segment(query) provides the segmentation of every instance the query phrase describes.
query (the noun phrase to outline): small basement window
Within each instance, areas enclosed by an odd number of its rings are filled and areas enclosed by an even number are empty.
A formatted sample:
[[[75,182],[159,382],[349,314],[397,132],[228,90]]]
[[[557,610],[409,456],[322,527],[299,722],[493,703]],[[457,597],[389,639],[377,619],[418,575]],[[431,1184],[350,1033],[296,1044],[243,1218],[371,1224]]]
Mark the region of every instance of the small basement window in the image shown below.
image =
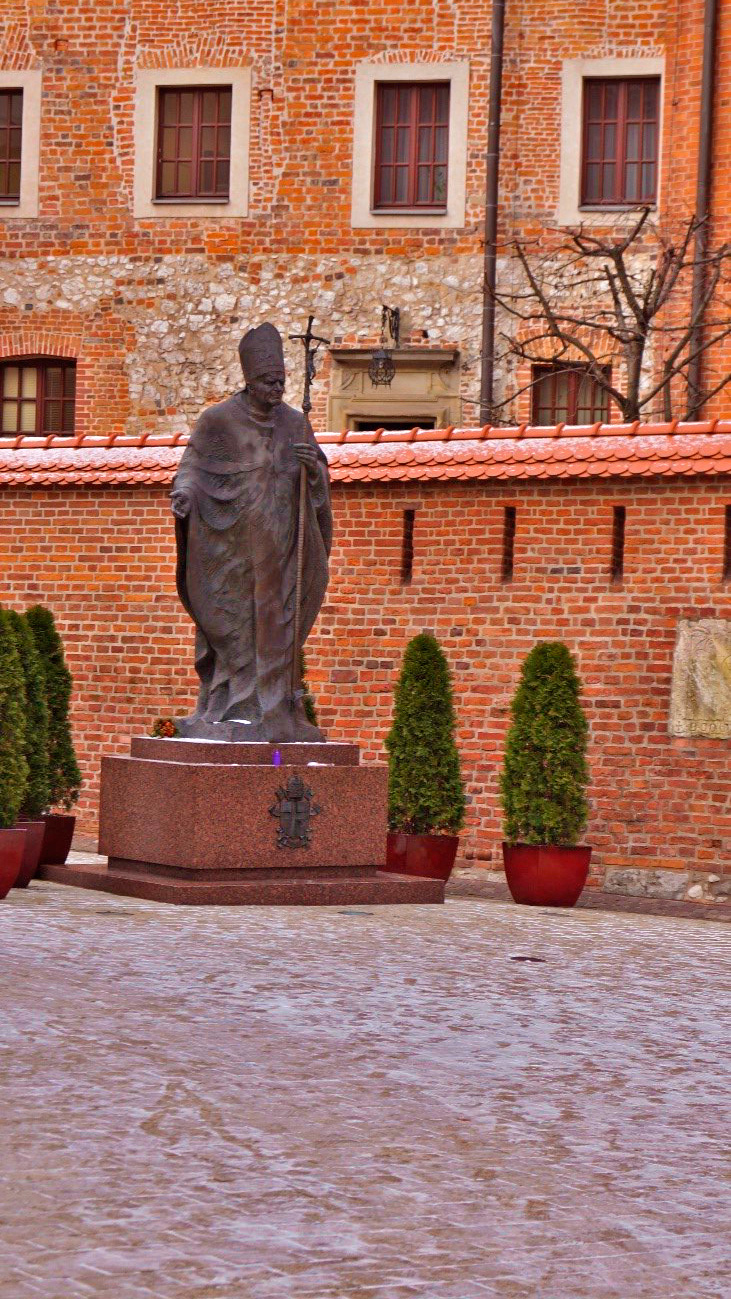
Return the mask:
[[[351,426],[354,431],[376,431],[380,429],[391,431],[400,431],[409,430],[415,427],[423,429],[433,429],[437,425],[434,416],[402,416],[398,418],[354,418],[351,422]]]
[[[0,387],[2,407],[1,429],[4,436],[23,433],[31,435],[74,434],[76,361],[40,358],[6,360],[0,367]]]

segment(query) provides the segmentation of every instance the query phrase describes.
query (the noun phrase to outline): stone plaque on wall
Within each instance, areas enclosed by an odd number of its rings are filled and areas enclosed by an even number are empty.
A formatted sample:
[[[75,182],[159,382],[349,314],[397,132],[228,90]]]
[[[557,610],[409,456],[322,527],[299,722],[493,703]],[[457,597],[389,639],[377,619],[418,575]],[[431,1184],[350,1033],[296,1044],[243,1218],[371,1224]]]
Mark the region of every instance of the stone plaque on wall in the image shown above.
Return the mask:
[[[670,709],[670,731],[672,735],[688,737],[731,738],[731,620],[706,618],[695,620],[680,620],[673,664]]]

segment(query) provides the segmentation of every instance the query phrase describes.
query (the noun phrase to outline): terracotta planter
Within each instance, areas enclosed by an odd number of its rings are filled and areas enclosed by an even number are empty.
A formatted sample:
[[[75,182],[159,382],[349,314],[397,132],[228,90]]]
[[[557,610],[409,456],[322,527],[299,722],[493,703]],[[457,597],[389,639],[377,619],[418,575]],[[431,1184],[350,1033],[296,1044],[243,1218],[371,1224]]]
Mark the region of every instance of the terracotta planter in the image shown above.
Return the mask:
[[[25,847],[21,867],[14,887],[25,888],[34,877],[39,865],[45,830],[45,824],[42,819],[35,820],[19,820],[16,827],[25,831]]]
[[[386,872],[447,881],[453,868],[459,841],[459,836],[441,835],[415,835],[398,832],[390,832],[387,836]]]
[[[42,817],[45,828],[39,863],[42,866],[48,864],[64,864],[71,847],[75,825],[76,817],[68,814],[55,814],[51,813]]]
[[[550,846],[503,843],[503,859],[508,886],[515,903],[529,905],[571,907],[575,905],[584,887],[588,874],[592,848],[584,846]]]
[[[5,897],[16,881],[22,865],[25,845],[25,831],[18,828],[11,829],[0,829],[0,899]]]

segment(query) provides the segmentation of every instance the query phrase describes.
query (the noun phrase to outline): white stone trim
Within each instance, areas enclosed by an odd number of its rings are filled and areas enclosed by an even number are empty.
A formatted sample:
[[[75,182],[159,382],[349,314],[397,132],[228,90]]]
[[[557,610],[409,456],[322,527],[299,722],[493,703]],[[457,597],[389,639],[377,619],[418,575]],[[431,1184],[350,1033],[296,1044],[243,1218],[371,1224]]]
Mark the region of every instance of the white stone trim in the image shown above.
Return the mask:
[[[23,94],[21,161],[21,184],[19,200],[0,202],[0,220],[36,218],[39,214],[39,190],[42,70],[37,69],[22,71],[0,71],[0,89],[21,89]]]
[[[249,152],[251,85],[251,68],[198,68],[138,69],[136,73],[134,137],[134,180],[133,213],[135,218],[174,219],[191,216],[203,219],[244,217],[248,215]],[[229,201],[220,203],[155,201],[157,121],[157,90],[160,86],[230,85],[232,90],[231,157]]]
[[[454,62],[362,63],[356,67],[353,130],[351,224],[353,228],[459,228],[465,226],[469,74],[469,61]],[[446,81],[450,82],[450,119],[449,123],[447,209],[445,213],[431,214],[416,211],[392,213],[372,210],[375,151],[375,84],[386,81],[411,81],[415,82]]]
[[[580,207],[581,161],[583,113],[583,83],[586,78],[605,78],[660,77],[660,104],[659,141],[662,142],[662,126],[665,59],[661,57],[609,57],[592,59],[564,59],[562,66],[561,142],[560,151],[560,179],[557,218],[558,225],[573,225],[595,223],[607,224],[612,212],[627,211],[627,207],[598,209]],[[662,152],[659,148],[657,192],[660,196]]]

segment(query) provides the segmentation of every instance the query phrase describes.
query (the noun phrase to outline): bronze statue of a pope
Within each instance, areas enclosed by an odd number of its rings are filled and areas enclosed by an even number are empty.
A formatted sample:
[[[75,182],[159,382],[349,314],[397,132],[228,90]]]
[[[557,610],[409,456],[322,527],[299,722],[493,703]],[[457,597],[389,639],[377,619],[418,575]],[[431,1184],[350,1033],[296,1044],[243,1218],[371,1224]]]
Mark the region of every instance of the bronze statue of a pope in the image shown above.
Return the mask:
[[[321,607],[327,586],[332,524],[327,463],[304,414],[282,402],[286,374],[281,336],[270,323],[247,332],[238,346],[246,386],[230,398],[202,412],[184,452],[172,487],[172,508],[176,521],[178,593],[196,627],[195,666],[201,683],[194,714],[177,722],[182,736],[261,741],[323,741],[324,735],[305,718],[298,671],[301,649]],[[300,493],[301,466],[305,467],[307,490]],[[300,499],[304,500],[303,526],[300,530]]]

